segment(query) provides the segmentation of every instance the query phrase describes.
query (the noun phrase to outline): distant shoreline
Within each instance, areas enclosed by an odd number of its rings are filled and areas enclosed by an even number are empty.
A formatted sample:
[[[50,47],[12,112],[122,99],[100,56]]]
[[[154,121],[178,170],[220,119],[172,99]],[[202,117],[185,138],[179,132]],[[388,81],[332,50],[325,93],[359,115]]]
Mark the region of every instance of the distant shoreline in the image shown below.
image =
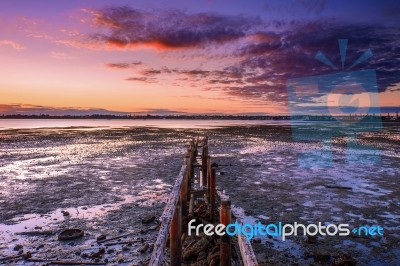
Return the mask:
[[[284,115],[273,116],[267,115],[253,115],[255,116],[247,115],[100,115],[95,114],[91,115],[36,115],[0,115],[0,119],[22,119],[33,120],[37,119],[44,120],[59,120],[63,119],[74,120],[82,120],[86,119],[91,120],[288,120],[311,121],[334,121],[341,120],[367,122],[400,122],[400,117],[396,116],[360,115],[339,116],[317,115],[292,115],[294,116]]]

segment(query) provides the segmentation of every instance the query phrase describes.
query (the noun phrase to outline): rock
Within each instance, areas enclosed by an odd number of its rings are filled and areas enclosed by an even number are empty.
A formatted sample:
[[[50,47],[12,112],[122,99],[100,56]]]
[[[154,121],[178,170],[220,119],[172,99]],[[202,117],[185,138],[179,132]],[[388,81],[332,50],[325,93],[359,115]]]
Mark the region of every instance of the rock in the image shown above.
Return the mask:
[[[350,256],[346,254],[345,254],[334,260],[332,264],[334,266],[355,266],[357,261]]]
[[[70,216],[70,213],[67,211],[61,211],[64,217],[65,216]]]
[[[73,240],[80,237],[84,236],[84,231],[80,229],[74,228],[72,229],[66,229],[60,232],[58,236],[58,240],[62,241],[67,240]]]
[[[257,244],[261,243],[261,238],[254,238],[253,241],[253,243],[257,243]]]
[[[115,250],[113,249],[108,249],[107,252],[109,254],[113,253]]]
[[[94,259],[96,259],[100,257],[105,253],[105,249],[104,248],[100,248],[99,251],[92,254],[91,253],[91,258]]]
[[[220,245],[219,247],[219,243],[213,247],[211,251],[211,253],[215,253],[215,252],[219,251]]]
[[[24,259],[28,259],[32,257],[32,255],[30,251],[26,252],[23,256]]]
[[[183,256],[184,260],[188,260],[192,258],[197,258],[198,254],[202,251],[206,251],[211,245],[207,238],[203,237],[202,238],[192,245],[185,248],[183,252]]]
[[[146,217],[142,219],[142,224],[148,224],[154,221],[155,221],[155,216],[153,215]]]
[[[207,261],[209,265],[213,262],[216,264],[214,265],[219,265],[220,256],[220,252],[215,252],[217,253],[210,253],[207,258]]]
[[[198,256],[197,260],[199,260],[199,261],[207,259],[207,253],[203,251],[201,251]]]
[[[149,244],[147,243],[145,244],[139,249],[140,253],[143,253],[147,251],[149,247]]]
[[[150,227],[147,229],[153,231],[158,229],[159,227],[159,225],[154,225]]]
[[[98,241],[101,241],[106,239],[107,236],[103,234],[99,236],[95,239]]]
[[[308,253],[310,252],[305,251],[303,255],[304,258],[307,259],[312,257],[312,254]]]
[[[310,244],[315,244],[317,241],[317,237],[315,236],[308,236],[307,239],[307,243]]]
[[[201,260],[198,260],[198,261],[194,263],[190,263],[189,266],[202,266],[207,265],[207,260],[205,259]]]
[[[23,246],[21,244],[17,244],[13,249],[14,251],[18,251],[23,249]]]
[[[324,261],[329,260],[331,256],[330,255],[326,250],[320,249],[316,249],[318,250],[315,250],[314,254],[315,260],[320,261]]]
[[[211,261],[211,263],[207,266],[217,266],[217,264],[213,261],[215,260]]]

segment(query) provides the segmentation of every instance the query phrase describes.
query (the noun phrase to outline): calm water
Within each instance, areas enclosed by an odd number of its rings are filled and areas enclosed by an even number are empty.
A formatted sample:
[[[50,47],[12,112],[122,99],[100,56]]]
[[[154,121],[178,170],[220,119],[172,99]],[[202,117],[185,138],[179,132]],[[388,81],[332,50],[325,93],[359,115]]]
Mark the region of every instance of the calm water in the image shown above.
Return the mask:
[[[94,120],[86,119],[57,119],[53,120],[47,119],[0,119],[0,130],[9,129],[45,128],[85,127],[117,128],[126,127],[146,127],[169,128],[208,128],[232,125],[250,125],[287,124],[290,122],[288,121],[258,120],[189,120],[157,119],[145,120],[147,119],[127,120],[122,120],[92,119]]]

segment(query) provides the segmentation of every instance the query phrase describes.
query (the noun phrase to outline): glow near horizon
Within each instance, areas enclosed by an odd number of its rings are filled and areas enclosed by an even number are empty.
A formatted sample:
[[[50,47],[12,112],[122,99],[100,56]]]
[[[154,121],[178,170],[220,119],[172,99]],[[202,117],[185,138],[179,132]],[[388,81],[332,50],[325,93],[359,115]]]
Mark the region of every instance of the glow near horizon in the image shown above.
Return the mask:
[[[76,37],[74,34],[90,31],[91,27],[82,16],[82,8],[93,6],[95,2],[87,1],[78,9],[77,2],[66,7],[61,4],[52,6],[49,1],[47,11],[52,11],[41,18],[37,16],[41,13],[40,8],[25,9],[17,5],[28,3],[23,1],[16,1],[15,8],[0,13],[0,23],[8,26],[0,28],[0,56],[2,60],[0,67],[1,76],[0,81],[1,95],[0,104],[27,104],[54,107],[97,108],[126,112],[138,112],[148,109],[165,109],[193,113],[287,113],[287,107],[277,102],[257,102],[227,95],[222,91],[205,90],[200,84],[190,80],[178,81],[173,77],[163,74],[156,83],[124,80],[129,76],[134,76],[135,69],[116,70],[106,67],[106,63],[133,61],[145,62],[150,67],[183,67],[187,69],[218,69],[224,64],[220,60],[233,61],[238,59],[228,57],[210,62],[207,58],[183,59],[179,60],[169,53],[185,54],[186,50],[178,51],[156,49],[150,45],[143,45],[133,49],[112,50],[108,49],[87,49],[83,47],[73,47],[60,42],[68,36]],[[399,89],[380,93],[380,106],[397,106],[400,94]],[[196,6],[198,10],[220,8],[219,3]],[[237,5],[227,12],[236,13],[241,6]],[[245,11],[256,13],[257,5]],[[96,5],[103,6],[107,1],[99,1]],[[400,87],[400,82],[395,87]]]

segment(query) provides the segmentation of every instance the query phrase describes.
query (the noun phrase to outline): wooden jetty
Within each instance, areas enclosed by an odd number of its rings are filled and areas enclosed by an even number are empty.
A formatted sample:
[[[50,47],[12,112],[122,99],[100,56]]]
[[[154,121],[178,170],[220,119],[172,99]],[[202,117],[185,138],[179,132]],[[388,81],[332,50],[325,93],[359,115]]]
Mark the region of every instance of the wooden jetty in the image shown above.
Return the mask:
[[[174,266],[187,265],[197,266],[208,265],[218,265],[229,266],[233,265],[254,266],[258,264],[250,243],[246,239],[244,235],[233,237],[225,235],[212,238],[204,236],[187,236],[188,221],[195,219],[204,224],[222,224],[227,225],[234,221],[241,222],[237,214],[231,208],[231,203],[227,196],[217,192],[216,187],[216,172],[208,152],[208,136],[191,140],[182,166],[173,188],[166,206],[160,218],[160,230],[148,265],[153,266],[170,265]]]

